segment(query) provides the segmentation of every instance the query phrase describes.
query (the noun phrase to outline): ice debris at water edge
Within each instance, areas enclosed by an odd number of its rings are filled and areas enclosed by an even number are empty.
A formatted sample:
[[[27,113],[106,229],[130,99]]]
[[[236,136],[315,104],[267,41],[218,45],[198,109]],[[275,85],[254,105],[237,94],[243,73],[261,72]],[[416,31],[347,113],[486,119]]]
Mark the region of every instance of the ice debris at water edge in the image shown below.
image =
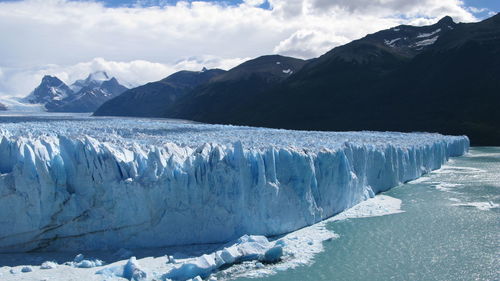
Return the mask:
[[[25,273],[21,270],[28,266],[0,267],[0,275],[4,281],[23,279],[36,281],[45,279],[66,280],[119,280],[127,279],[132,280],[171,280],[169,277],[179,280],[201,280],[203,275],[205,280],[215,281],[232,280],[239,277],[262,277],[302,265],[309,264],[312,260],[315,254],[323,251],[323,243],[338,236],[326,228],[327,223],[343,219],[386,215],[401,213],[401,200],[384,195],[377,195],[333,217],[313,225],[288,234],[274,241],[269,241],[265,237],[244,235],[235,241],[217,247],[213,250],[207,249],[207,245],[182,246],[182,253],[176,253],[175,248],[160,248],[145,256],[140,254],[143,258],[137,259],[131,251],[122,248],[111,255],[120,260],[109,264],[101,261],[101,265],[94,268],[84,268],[76,266],[84,260],[97,261],[93,258],[86,258],[80,253],[70,262],[63,262],[59,265],[55,262],[45,261],[40,267],[34,266],[28,267],[33,270]],[[24,255],[26,262],[33,260],[32,254],[17,254]],[[43,255],[48,253],[36,253],[37,259]]]
[[[469,144],[467,137],[422,133],[338,132],[308,132],[128,119],[85,119],[64,121],[44,120],[0,124],[0,220],[5,227],[0,228],[0,252],[17,252],[37,250],[96,250],[153,247],[199,243],[219,243],[233,240],[245,234],[272,236],[290,232],[323,220],[379,193],[438,168],[452,156],[459,156],[467,152]]]

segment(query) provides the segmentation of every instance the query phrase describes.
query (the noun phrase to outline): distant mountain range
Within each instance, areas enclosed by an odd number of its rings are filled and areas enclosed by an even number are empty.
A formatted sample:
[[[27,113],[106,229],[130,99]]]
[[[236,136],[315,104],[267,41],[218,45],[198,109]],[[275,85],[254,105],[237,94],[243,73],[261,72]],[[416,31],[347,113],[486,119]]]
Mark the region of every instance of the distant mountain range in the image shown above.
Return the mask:
[[[415,26],[403,25],[378,32],[334,49],[318,58],[307,61],[281,56],[264,56],[244,63],[226,72],[220,70],[203,79],[188,82],[180,87],[174,77],[182,76],[184,72],[179,72],[163,80],[132,89],[122,95],[107,102],[94,115],[142,116],[180,118],[209,123],[219,123],[294,129],[319,130],[435,131],[447,134],[467,134],[475,145],[500,145],[500,139],[500,80],[500,16],[496,15],[479,23],[456,24],[450,17],[445,17],[435,24],[427,26]],[[200,72],[189,74],[198,78]]]
[[[47,110],[53,112],[93,112],[106,101],[116,97],[128,89],[119,83],[115,77],[110,78],[106,72],[99,71],[91,74],[85,79],[78,80],[69,86],[54,76],[44,76],[39,86],[35,88],[33,92],[21,101],[33,104],[43,104]]]
[[[6,111],[7,109],[7,108],[4,104],[0,103],[0,111]]]
[[[167,113],[166,109],[170,104],[174,104],[179,98],[187,93],[197,86],[206,83],[215,77],[225,72],[224,70],[216,69],[208,70],[204,68],[201,72],[193,71],[181,71],[173,74],[162,80],[156,82],[152,82],[129,90],[105,103],[93,114],[96,115],[129,116],[144,117],[158,117],[163,116]]]
[[[220,111],[226,111],[237,105],[244,105],[248,98],[282,81],[300,69],[307,62],[303,60],[276,55],[260,57],[246,62],[228,71],[217,69],[208,70],[204,68],[201,72],[183,71],[175,73],[162,80],[154,82],[129,90],[118,97],[106,102],[93,114],[97,116],[128,116],[155,117],[176,116],[176,118],[194,118],[198,115],[202,116],[216,114]]]

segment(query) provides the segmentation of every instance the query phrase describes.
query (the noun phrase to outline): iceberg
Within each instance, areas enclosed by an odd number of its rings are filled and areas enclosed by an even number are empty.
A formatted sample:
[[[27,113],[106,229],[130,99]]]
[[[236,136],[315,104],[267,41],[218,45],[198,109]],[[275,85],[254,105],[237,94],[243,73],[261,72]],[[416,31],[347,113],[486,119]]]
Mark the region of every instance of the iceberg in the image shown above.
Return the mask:
[[[365,132],[310,132],[153,120],[101,118],[76,118],[69,120],[54,120],[32,119],[0,124],[0,252],[107,250],[129,249],[232,241],[246,234],[269,236],[281,235],[319,222],[393,187],[441,167],[450,158],[468,152],[469,142],[467,136],[448,136],[426,133]],[[279,248],[266,254],[271,261],[279,254]]]
[[[128,280],[132,280],[136,281],[145,280],[147,277],[147,273],[142,270],[135,257],[131,257],[125,265],[119,266],[115,266],[103,269],[96,272],[96,274],[103,275],[110,278],[119,277],[124,278]]]
[[[283,255],[283,247],[279,244],[280,240],[275,243],[270,243],[266,237],[262,236],[252,236],[244,235],[230,245],[214,253],[200,256],[173,268],[162,277],[167,280],[186,280],[198,277],[202,278],[206,278],[219,269],[223,267],[228,267],[233,264],[245,261],[251,261],[256,260],[269,263],[278,262]]]

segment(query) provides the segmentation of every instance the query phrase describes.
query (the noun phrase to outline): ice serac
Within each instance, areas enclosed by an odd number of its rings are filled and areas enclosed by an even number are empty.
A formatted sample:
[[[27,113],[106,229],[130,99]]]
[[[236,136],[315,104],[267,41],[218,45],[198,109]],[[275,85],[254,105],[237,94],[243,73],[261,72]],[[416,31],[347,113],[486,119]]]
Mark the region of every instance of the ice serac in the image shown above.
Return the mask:
[[[379,193],[438,168],[451,157],[463,155],[469,148],[469,138],[420,133],[334,132],[305,132],[242,127],[192,124],[177,124],[153,120],[143,122],[128,120],[113,123],[109,120],[87,121],[29,122],[21,124],[1,124],[0,133],[0,252],[43,250],[86,250],[149,247],[198,243],[226,242],[247,234],[268,236],[286,233],[323,220]]]

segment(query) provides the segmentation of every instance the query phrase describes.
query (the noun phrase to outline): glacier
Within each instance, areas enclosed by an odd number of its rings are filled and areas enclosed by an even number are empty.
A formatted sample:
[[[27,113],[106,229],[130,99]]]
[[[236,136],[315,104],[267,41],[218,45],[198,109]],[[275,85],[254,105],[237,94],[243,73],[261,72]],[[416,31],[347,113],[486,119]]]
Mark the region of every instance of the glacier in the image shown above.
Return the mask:
[[[100,118],[68,118],[64,120],[15,118],[8,121],[0,121],[0,246],[0,252],[103,250],[126,248],[130,249],[206,243],[224,243],[245,235],[263,235],[268,237],[287,233],[321,221],[391,188],[439,168],[451,157],[462,155],[468,151],[469,141],[466,136],[448,136],[432,133],[361,132],[308,132],[159,120]]]

